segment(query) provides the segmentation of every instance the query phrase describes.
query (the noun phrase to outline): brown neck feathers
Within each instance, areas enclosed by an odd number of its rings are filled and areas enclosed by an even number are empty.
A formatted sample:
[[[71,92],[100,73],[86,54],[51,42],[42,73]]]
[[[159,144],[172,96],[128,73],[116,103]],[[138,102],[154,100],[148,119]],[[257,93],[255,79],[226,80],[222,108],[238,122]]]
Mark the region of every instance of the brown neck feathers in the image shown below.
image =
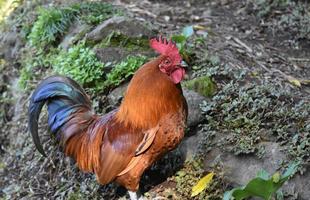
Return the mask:
[[[162,73],[159,69],[158,66],[163,57],[161,56],[156,59],[145,64],[138,70],[132,79],[126,91],[124,99],[116,116],[118,120],[133,127],[145,129],[151,128],[157,125],[161,117],[169,113],[176,112],[183,106],[184,100],[180,86],[173,83],[166,74]]]

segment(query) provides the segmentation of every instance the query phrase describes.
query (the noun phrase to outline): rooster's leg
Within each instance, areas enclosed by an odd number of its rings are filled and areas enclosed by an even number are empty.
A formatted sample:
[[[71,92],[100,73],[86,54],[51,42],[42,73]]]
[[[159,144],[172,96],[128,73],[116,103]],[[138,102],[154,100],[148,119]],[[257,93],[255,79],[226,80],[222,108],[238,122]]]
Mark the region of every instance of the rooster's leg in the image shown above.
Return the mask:
[[[140,192],[138,191],[135,192],[131,191],[128,190],[129,196],[130,196],[130,200],[144,200],[144,199]]]

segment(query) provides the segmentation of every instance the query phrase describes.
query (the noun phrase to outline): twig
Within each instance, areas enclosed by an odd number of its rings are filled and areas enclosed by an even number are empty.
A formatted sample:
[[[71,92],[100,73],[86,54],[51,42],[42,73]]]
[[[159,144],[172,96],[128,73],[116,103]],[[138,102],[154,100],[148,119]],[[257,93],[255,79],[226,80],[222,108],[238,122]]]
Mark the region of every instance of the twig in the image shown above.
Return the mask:
[[[259,61],[255,61],[259,66],[268,72],[271,72],[271,70],[267,68]]]
[[[297,58],[289,57],[290,62],[291,61],[304,62],[310,62],[310,59],[304,58]]]
[[[253,52],[252,48],[251,48],[239,39],[235,37],[232,37],[233,40],[237,43],[245,48],[248,52],[253,53]]]
[[[149,11],[148,10],[144,10],[136,7],[137,8],[131,8],[132,13],[133,12],[137,12],[143,14],[145,14],[153,18],[156,18],[157,16]]]

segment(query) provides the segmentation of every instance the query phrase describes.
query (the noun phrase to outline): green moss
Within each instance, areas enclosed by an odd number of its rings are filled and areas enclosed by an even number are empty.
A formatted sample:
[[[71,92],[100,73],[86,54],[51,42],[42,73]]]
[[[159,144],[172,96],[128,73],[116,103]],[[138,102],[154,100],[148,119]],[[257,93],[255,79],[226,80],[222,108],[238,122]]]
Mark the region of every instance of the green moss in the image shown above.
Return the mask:
[[[79,192],[73,192],[69,194],[67,198],[67,200],[79,200],[85,198],[84,195]]]
[[[114,31],[110,34],[98,44],[95,46],[100,48],[111,47],[121,47],[126,49],[130,51],[135,51],[139,50],[141,51],[145,51],[149,50],[149,39],[147,38],[141,37],[143,38],[133,38],[129,36],[123,35],[123,34],[116,31]],[[92,42],[90,41],[89,41],[90,43]]]
[[[213,96],[216,90],[216,86],[215,84],[209,76],[202,76],[204,77],[199,77],[192,80],[191,80],[184,82],[184,86],[189,89],[192,90],[193,90],[204,96],[209,97]]]

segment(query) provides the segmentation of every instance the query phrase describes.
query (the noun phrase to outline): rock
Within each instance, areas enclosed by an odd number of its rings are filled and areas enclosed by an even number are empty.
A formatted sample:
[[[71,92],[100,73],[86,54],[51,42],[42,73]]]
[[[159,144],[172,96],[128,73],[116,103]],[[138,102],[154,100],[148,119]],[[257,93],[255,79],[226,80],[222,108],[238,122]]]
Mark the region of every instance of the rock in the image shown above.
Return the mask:
[[[24,45],[21,38],[17,32],[13,31],[14,32],[2,33],[0,35],[0,47],[1,51],[0,53],[0,57],[9,62],[11,62],[15,61],[18,57],[20,52],[19,52],[23,45]]]
[[[127,88],[128,84],[128,83],[124,84],[123,84],[111,91],[107,97],[110,105],[117,106],[120,104],[124,94]]]
[[[198,125],[204,118],[203,116],[199,105],[205,100],[207,100],[206,98],[195,92],[194,91],[183,88],[183,94],[186,100],[187,100],[188,108],[188,118],[187,125],[188,127],[192,127]]]
[[[104,63],[111,62],[119,62],[123,60],[129,55],[143,55],[147,57],[151,57],[157,55],[152,51],[130,51],[124,48],[118,47],[107,47],[105,48],[95,48],[94,50],[99,60]],[[113,65],[111,65],[110,68],[113,68]]]
[[[130,56],[130,52],[123,48],[115,47],[108,47],[106,48],[98,48],[94,50],[96,54],[96,55],[100,61],[104,63],[118,61],[122,60],[128,56],[129,54]]]
[[[7,89],[7,86],[4,81],[5,79],[5,75],[1,74],[0,77],[0,94],[4,93]]]
[[[122,16],[115,16],[105,21],[101,24],[99,25],[92,31],[86,35],[86,40],[89,40],[94,42],[98,42],[105,38],[114,31],[120,32],[122,34],[133,38],[146,37],[148,38],[154,36],[155,33],[144,25],[142,24]]]
[[[302,175],[295,175],[284,187],[284,191],[286,191],[290,194],[298,192],[297,193],[298,195],[298,199],[303,200],[309,200],[310,198],[310,190],[309,192],[310,186],[310,168],[308,164],[308,168],[306,173]]]
[[[91,28],[91,26],[86,24],[82,24],[82,25],[77,21],[69,28],[68,32],[62,40],[59,46],[63,48],[64,49],[68,49],[71,45],[75,43],[83,37]]]
[[[265,156],[260,159],[255,156],[251,155],[241,155],[237,156],[229,152],[223,152],[221,149],[217,148],[212,149],[211,152],[207,154],[205,159],[205,163],[206,169],[220,163],[223,168],[227,181],[235,187],[238,187],[247,183],[256,176],[256,174],[259,170],[263,169],[272,174],[278,170],[284,160],[288,160],[285,154],[277,143],[273,142],[266,142],[262,143],[265,147]],[[309,192],[310,184],[310,174],[308,169],[308,173],[301,176],[297,174],[283,186],[283,192],[290,194],[298,193],[298,199],[305,200],[310,199],[310,190]],[[195,140],[199,142],[201,135],[195,135]]]
[[[197,133],[195,129],[194,131],[193,129],[194,133],[188,134],[191,136],[187,137],[187,134],[186,134],[178,148],[184,157],[185,160],[191,160],[198,152],[199,143],[202,135],[202,133],[200,132]]]
[[[222,163],[224,167],[224,171],[225,171],[228,178],[231,183],[236,186],[240,184],[243,185],[247,183],[251,178],[255,177],[257,172],[262,169],[264,169],[271,173],[275,172],[279,167],[281,163],[286,157],[282,151],[280,146],[276,143],[268,142],[264,143],[265,149],[265,154],[263,158],[259,160],[256,156],[250,155],[243,155],[237,156],[229,152],[222,152],[218,149],[215,149],[210,152],[207,157],[207,162],[212,165],[217,163],[216,162]]]

